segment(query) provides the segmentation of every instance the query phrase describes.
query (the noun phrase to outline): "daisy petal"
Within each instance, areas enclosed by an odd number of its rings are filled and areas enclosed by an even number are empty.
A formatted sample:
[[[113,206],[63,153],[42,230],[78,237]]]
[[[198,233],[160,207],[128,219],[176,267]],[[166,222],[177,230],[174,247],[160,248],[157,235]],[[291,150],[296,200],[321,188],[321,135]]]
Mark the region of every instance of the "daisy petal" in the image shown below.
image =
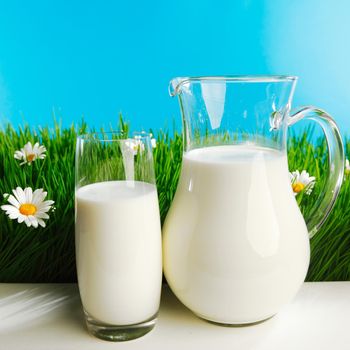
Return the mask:
[[[24,156],[24,154],[20,151],[15,151],[14,156],[15,159],[21,160]]]
[[[28,215],[29,221],[30,219],[31,225],[35,228],[39,227],[38,226],[38,221],[35,217],[35,216],[30,215],[29,217]]]
[[[8,215],[10,219],[17,219],[19,215],[19,212],[10,212],[12,213],[8,213],[10,214]]]
[[[25,195],[26,199],[26,203],[32,203],[33,197],[33,192],[31,188],[30,187],[26,187],[24,190]]]
[[[12,195],[10,195],[7,200],[8,200],[8,202],[14,206],[14,207],[19,208],[20,204],[16,198]]]
[[[20,204],[22,204],[26,202],[26,197],[24,192],[22,188],[21,187],[17,187],[15,191],[14,189],[13,192],[16,198]]]
[[[24,222],[26,217],[23,215],[19,215],[18,218],[18,223],[20,223]]]
[[[39,206],[40,203],[42,203],[47,195],[47,192],[43,192],[43,190],[41,189],[37,190],[33,193],[33,198],[32,203],[38,206]]]
[[[53,205],[54,203],[54,201],[50,200],[45,200],[47,201],[42,201],[39,203],[38,203],[37,207],[40,208],[45,207],[49,207]]]
[[[49,207],[42,207],[38,208],[38,212],[43,213],[45,213],[51,210],[52,206],[47,206]]]
[[[34,194],[34,196],[42,194],[44,192],[42,188],[38,188],[40,189],[36,189],[33,194]]]
[[[44,212],[36,212],[35,215],[36,218],[47,219],[49,219],[49,215]]]
[[[40,226],[45,227],[46,227],[46,225],[44,221],[41,219],[39,218],[37,219]]]
[[[24,221],[28,228],[29,227],[31,226],[31,222],[28,217],[25,217]]]
[[[2,205],[1,208],[2,210],[10,212],[14,211],[18,211],[18,208],[15,207],[11,205]]]

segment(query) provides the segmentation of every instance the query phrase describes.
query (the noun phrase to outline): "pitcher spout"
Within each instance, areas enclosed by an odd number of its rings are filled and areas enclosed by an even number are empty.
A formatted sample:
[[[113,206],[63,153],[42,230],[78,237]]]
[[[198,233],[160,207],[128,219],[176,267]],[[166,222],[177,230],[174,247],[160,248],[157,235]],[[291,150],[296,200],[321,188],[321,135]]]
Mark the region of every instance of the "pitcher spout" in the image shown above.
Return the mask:
[[[173,79],[172,79],[169,84],[169,95],[173,97],[179,95],[182,91],[182,87],[187,84],[185,83],[190,81],[190,78],[188,77],[177,77]]]

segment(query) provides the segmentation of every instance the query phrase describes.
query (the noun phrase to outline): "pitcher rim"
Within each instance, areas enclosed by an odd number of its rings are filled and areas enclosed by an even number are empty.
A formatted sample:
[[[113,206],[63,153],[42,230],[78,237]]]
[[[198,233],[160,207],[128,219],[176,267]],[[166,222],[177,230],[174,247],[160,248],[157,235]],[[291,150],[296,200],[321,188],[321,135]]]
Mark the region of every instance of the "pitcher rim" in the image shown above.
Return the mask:
[[[194,81],[205,81],[203,80],[212,81],[221,81],[236,82],[259,83],[263,83],[272,82],[270,83],[279,82],[295,82],[298,80],[298,76],[288,75],[226,75],[219,75],[217,76],[202,76],[182,77],[178,77],[174,78],[170,81],[169,88],[169,92],[171,96],[176,96],[179,92],[179,87],[187,82]]]

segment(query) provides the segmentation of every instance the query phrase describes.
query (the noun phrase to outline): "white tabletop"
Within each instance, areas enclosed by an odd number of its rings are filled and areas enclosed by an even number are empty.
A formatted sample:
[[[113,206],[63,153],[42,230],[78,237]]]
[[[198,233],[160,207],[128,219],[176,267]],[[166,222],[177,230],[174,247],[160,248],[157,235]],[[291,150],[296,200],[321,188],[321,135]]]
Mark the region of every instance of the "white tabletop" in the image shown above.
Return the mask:
[[[157,325],[151,332],[139,339],[121,343],[113,343],[97,339],[87,333],[77,288],[75,284],[0,284],[0,350],[12,350],[31,349],[35,350],[68,349],[144,349],[201,349],[215,349],[294,350],[350,349],[350,282],[323,282],[319,283],[305,283],[294,301],[273,318],[263,323],[254,326],[237,328],[217,326],[199,319],[183,306],[165,286],[163,290],[161,307]]]

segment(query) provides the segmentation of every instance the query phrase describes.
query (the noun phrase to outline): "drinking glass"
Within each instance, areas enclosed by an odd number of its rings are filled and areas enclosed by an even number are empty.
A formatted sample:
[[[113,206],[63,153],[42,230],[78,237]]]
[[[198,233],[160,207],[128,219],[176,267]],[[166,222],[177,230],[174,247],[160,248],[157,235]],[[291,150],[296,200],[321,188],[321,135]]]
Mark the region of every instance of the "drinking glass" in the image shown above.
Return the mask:
[[[111,133],[94,133],[78,136],[76,147],[75,233],[77,272],[80,295],[85,315],[88,331],[99,338],[114,341],[122,341],[137,338],[149,332],[154,326],[156,322],[160,299],[162,276],[161,230],[157,192],[155,181],[151,139],[147,133],[134,133],[131,138],[123,133]]]

